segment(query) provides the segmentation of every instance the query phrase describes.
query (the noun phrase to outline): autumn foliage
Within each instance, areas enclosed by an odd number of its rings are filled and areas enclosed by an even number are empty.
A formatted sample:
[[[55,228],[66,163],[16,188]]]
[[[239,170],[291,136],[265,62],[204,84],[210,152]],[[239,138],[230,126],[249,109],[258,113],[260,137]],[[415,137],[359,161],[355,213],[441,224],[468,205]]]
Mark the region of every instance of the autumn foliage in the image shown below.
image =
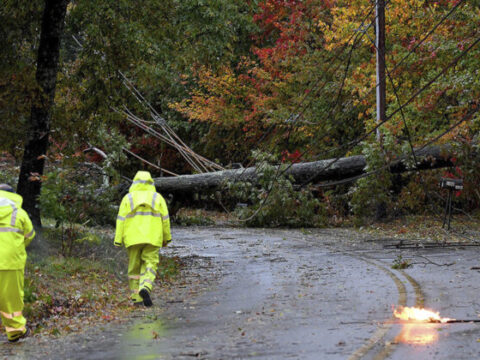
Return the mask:
[[[128,1],[113,2],[88,0],[70,4],[66,20],[66,31],[52,122],[52,159],[66,158],[83,150],[90,144],[99,147],[113,159],[111,163],[125,176],[131,176],[138,167],[144,166],[155,172],[159,166],[181,174],[195,171],[174,149],[129,123],[115,110],[127,108],[154,127],[150,114],[122,84],[121,70],[134,83],[142,95],[194,151],[225,166],[239,162],[245,165],[255,161],[252,150],[275,155],[277,160],[287,163],[373,153],[381,159],[374,166],[385,166],[384,161],[410,155],[412,147],[448,143],[459,153],[457,165],[465,178],[476,179],[478,170],[466,171],[466,157],[476,153],[480,123],[478,114],[480,47],[477,43],[480,20],[479,2],[471,0],[420,1],[416,0],[386,0],[387,119],[380,129],[381,145],[374,136],[376,124],[376,91],[375,2],[370,0],[204,0],[152,0],[140,6]],[[25,139],[34,84],[35,54],[41,9],[39,1],[17,8],[12,3],[0,11],[0,19],[6,26],[0,41],[5,51],[0,56],[5,65],[0,71],[0,112],[7,131],[0,133],[2,149],[20,158],[20,145]],[[155,168],[123,153],[125,147],[148,160]],[[466,181],[466,189],[475,189],[476,182]],[[480,196],[474,197],[471,207],[480,202]],[[411,195],[420,193],[407,185]]]
[[[227,129],[237,129],[243,143],[254,145],[270,125],[275,124],[271,143],[277,151],[309,150],[319,154],[327,148],[352,139],[375,126],[375,62],[374,27],[370,26],[375,14],[371,1],[364,0],[344,1],[297,1],[267,0],[261,2],[253,19],[260,31],[252,35],[254,42],[249,55],[242,57],[238,63],[214,69],[204,66],[198,67],[193,75],[197,84],[189,97],[170,105],[193,122],[197,121]],[[392,113],[473,42],[479,18],[479,10],[466,3],[458,7],[451,16],[445,17],[460,1],[419,2],[414,0],[390,0],[387,6],[387,73],[388,113]],[[411,101],[401,112],[397,112],[381,130],[400,144],[406,140],[404,116],[413,138],[413,143],[419,146],[438,134],[469,111],[471,102],[478,98],[479,88],[470,76],[478,62],[475,57],[479,50],[473,49],[459,64]],[[466,122],[441,139],[446,142],[469,131]],[[444,19],[428,38],[424,38],[435,24]],[[330,135],[318,142],[319,135],[331,131]]]

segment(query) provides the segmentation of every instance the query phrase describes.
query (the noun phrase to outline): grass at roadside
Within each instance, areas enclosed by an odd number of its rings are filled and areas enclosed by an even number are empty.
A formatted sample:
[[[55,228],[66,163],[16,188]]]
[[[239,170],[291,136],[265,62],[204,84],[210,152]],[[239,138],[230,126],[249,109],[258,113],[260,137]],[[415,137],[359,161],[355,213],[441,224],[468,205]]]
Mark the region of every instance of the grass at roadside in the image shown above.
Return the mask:
[[[51,256],[38,263],[28,264],[25,276],[25,308],[24,312],[34,333],[47,333],[53,335],[58,335],[74,331],[79,331],[92,324],[117,319],[121,313],[123,315],[132,310],[128,300],[128,285],[126,281],[120,279],[103,267],[100,261],[72,258],[65,258],[61,256]]]
[[[358,228],[360,231],[370,233],[373,235],[388,238],[393,238],[413,240],[420,240],[436,242],[480,242],[480,223],[475,216],[457,215],[453,217],[451,224],[451,231],[446,228],[442,228],[442,219],[436,217],[416,215],[418,216],[408,216],[384,223],[379,222],[363,227]]]

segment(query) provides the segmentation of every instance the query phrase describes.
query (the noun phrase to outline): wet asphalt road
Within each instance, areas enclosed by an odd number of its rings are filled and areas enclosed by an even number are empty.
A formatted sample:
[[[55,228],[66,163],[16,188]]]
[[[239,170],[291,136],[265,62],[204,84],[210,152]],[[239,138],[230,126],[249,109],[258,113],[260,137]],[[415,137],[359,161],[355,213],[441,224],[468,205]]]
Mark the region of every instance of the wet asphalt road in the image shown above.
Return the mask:
[[[423,306],[440,311],[442,316],[460,319],[480,319],[480,271],[474,269],[480,265],[480,247],[402,250],[398,249],[384,249],[385,241],[373,241],[351,230],[285,230],[206,228],[176,228],[174,232],[174,246],[164,250],[169,254],[187,258],[195,257],[199,276],[212,276],[216,279],[196,295],[156,303],[155,309],[145,311],[128,325],[107,328],[85,335],[68,337],[60,344],[34,351],[28,341],[11,354],[13,358],[48,358],[95,359],[393,359],[480,359],[480,323],[402,325],[392,319],[392,306]],[[406,270],[394,270],[390,267],[399,254],[414,264]]]

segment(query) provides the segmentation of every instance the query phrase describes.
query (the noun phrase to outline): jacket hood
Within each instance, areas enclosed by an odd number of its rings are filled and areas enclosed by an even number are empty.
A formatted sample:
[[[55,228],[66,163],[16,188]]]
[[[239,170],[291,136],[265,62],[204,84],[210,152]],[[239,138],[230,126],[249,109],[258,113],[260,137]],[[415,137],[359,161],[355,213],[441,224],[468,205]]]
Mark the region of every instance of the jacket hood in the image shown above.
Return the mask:
[[[18,194],[0,190],[0,222],[7,217],[10,217],[14,209],[14,207],[18,209],[22,207],[23,198]]]
[[[133,182],[129,189],[129,192],[138,191],[148,191],[155,192],[156,190],[153,179],[151,175],[148,171],[138,171],[133,180]]]

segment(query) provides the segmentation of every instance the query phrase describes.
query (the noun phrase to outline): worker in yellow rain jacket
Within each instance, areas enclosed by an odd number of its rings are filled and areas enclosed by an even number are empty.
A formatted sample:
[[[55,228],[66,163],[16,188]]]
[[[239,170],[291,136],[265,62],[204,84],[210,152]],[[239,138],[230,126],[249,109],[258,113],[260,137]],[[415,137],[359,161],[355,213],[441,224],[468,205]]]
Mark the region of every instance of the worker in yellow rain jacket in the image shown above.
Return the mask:
[[[13,189],[8,185],[4,184],[0,184],[0,314],[2,323],[5,328],[9,342],[15,342],[28,335],[28,329],[26,326],[26,320],[22,314],[24,306],[24,271],[27,257],[26,248],[33,239],[35,235],[31,220],[25,211],[21,208],[23,200],[21,196],[13,192]]]
[[[159,262],[159,249],[166,246],[171,240],[170,224],[167,206],[163,197],[156,191],[153,180],[149,172],[145,171],[138,171],[127,194],[122,200],[117,218],[114,245],[118,246],[125,245],[129,259],[128,271],[129,287],[132,292],[131,297],[135,305],[152,306],[151,293],[156,274],[157,266]]]

